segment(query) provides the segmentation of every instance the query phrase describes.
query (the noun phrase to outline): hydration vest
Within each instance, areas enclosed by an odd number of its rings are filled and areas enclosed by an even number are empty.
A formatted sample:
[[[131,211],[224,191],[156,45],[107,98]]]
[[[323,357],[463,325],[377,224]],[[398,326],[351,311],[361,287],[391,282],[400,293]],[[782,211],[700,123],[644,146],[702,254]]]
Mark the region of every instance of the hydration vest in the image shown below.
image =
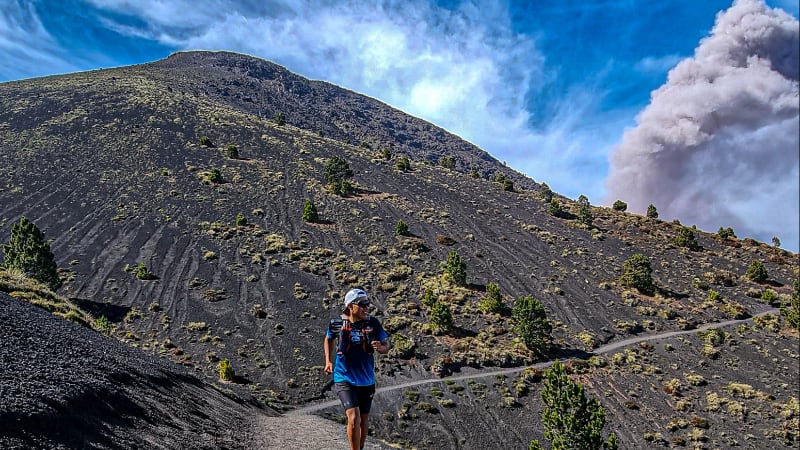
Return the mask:
[[[342,355],[348,353],[354,345],[361,347],[364,352],[372,354],[374,350],[370,343],[375,340],[374,331],[375,330],[372,317],[368,317],[365,321],[363,321],[361,326],[356,326],[347,319],[341,318],[336,318],[331,320],[329,326],[329,330],[337,336],[338,343],[337,350],[337,355]],[[352,335],[354,330],[359,332],[355,341]]]

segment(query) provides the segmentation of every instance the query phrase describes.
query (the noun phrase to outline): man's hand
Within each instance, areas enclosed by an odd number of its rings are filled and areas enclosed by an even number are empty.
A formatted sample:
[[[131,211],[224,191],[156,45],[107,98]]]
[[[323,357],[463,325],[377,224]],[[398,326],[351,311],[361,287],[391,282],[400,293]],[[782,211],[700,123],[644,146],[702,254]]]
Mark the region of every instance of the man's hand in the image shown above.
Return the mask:
[[[371,344],[372,348],[376,351],[381,354],[387,354],[389,350],[389,346],[383,342],[379,341],[372,341]]]
[[[331,374],[333,370],[333,366],[331,362],[330,361],[326,361],[325,365],[323,370],[325,374]]]

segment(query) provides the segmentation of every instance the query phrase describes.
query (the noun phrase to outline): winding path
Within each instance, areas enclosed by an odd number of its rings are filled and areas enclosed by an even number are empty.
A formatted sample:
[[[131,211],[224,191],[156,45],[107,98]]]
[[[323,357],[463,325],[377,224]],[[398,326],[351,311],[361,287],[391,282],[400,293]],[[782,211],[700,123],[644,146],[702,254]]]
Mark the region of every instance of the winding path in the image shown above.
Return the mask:
[[[588,354],[593,355],[602,354],[645,341],[650,341],[669,338],[677,336],[696,333],[713,328],[717,328],[751,322],[754,318],[768,314],[776,314],[780,310],[773,308],[757,314],[750,318],[708,323],[691,330],[674,331],[651,335],[635,336],[619,341],[607,344],[599,347]],[[527,366],[508,368],[498,370],[486,371],[442,378],[434,378],[412,381],[395,385],[381,387],[376,389],[376,394],[389,391],[427,384],[440,383],[447,381],[461,381],[470,379],[490,377],[503,374],[505,375],[520,372],[528,368],[544,369],[553,364],[555,360],[550,360]],[[285,415],[293,416],[310,414],[340,404],[339,400],[335,399],[298,408],[287,413]]]

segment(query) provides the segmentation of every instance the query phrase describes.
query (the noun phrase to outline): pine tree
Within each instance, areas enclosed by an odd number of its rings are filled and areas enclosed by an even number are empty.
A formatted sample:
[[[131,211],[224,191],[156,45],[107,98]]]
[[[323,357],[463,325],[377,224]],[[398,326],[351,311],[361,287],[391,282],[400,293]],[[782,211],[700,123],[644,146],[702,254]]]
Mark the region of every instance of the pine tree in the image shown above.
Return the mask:
[[[691,228],[687,227],[682,227],[677,237],[673,241],[676,245],[680,246],[685,247],[691,250],[698,250],[700,247],[697,241],[696,236],[694,232]]]
[[[487,313],[498,313],[503,314],[506,310],[506,305],[503,301],[499,285],[493,282],[489,282],[486,287],[487,294],[480,301],[478,306],[481,311]]]
[[[621,284],[626,287],[633,287],[643,294],[651,296],[655,289],[653,280],[651,275],[652,271],[650,260],[644,254],[635,254],[623,263],[623,269],[624,272],[620,280]]]
[[[780,306],[780,313],[786,320],[791,327],[800,330],[800,280],[796,279],[792,282],[792,292],[789,303],[788,305],[784,304]]]
[[[338,156],[335,156],[327,161],[323,169],[323,176],[331,191],[341,196],[348,196],[353,190],[349,180],[353,176],[353,172],[350,168],[346,159]]]
[[[512,310],[512,320],[514,324],[514,329],[528,349],[537,353],[544,353],[549,340],[552,328],[546,317],[545,309],[539,301],[530,296],[526,296],[521,298],[517,299]]]
[[[61,282],[58,276],[56,263],[48,242],[44,240],[44,235],[36,225],[23,216],[19,221],[12,226],[11,234],[8,242],[2,246],[4,257],[4,267],[9,268],[15,268],[21,270],[28,276],[46,284],[50,289],[55,290],[61,286]]]
[[[653,204],[650,204],[647,209],[646,216],[646,217],[656,219],[659,217],[658,212],[656,208]]]
[[[546,183],[542,183],[538,193],[538,196],[541,201],[546,204],[550,204],[554,194],[550,187]]]
[[[456,251],[454,250],[448,254],[448,258],[445,264],[444,270],[445,274],[450,280],[453,283],[459,286],[466,286],[466,265]]]
[[[395,229],[396,235],[401,236],[408,236],[409,234],[409,229],[407,224],[402,220],[398,220]]]
[[[751,280],[760,283],[765,282],[768,278],[768,273],[767,269],[760,260],[753,260],[749,266],[746,272],[746,277]]]
[[[593,216],[591,210],[591,206],[588,198],[584,195],[580,195],[578,199],[578,221],[591,229],[593,222]]]
[[[542,422],[545,432],[545,438],[549,439],[551,444],[551,450],[572,450],[576,449],[587,450],[616,450],[618,446],[618,441],[615,434],[611,433],[605,441],[602,437],[602,430],[605,425],[605,411],[596,398],[587,398],[583,385],[570,380],[566,373],[565,367],[557,360],[549,369],[545,370],[545,377],[542,383],[541,397],[545,405],[542,415]],[[536,440],[531,440],[529,449],[542,449],[541,444]]]
[[[304,206],[304,210],[301,218],[306,222],[313,223],[317,222],[319,219],[317,210],[314,204],[310,199],[306,199]]]
[[[448,331],[452,326],[453,322],[451,310],[447,304],[441,300],[437,300],[433,305],[431,309],[429,321],[435,331]]]

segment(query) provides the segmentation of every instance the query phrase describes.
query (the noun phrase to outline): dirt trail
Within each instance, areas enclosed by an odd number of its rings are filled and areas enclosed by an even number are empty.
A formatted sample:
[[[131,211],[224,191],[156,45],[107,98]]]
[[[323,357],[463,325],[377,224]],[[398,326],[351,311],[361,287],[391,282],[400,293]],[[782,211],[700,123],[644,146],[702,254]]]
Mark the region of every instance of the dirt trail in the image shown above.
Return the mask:
[[[642,342],[669,338],[681,335],[692,334],[710,329],[735,325],[750,322],[756,317],[768,314],[777,314],[779,309],[771,309],[746,319],[731,320],[720,322],[708,323],[691,330],[675,331],[651,335],[635,336],[598,347],[591,354],[597,355],[607,353],[625,347]],[[530,367],[541,369],[546,368],[553,364],[553,360],[538,363],[530,366],[518,367],[487,371],[443,378],[434,378],[412,381],[395,385],[376,388],[376,394],[401,389],[428,384],[445,382],[446,380],[455,381],[461,381],[471,379],[491,377],[502,374],[506,375],[520,372]],[[314,413],[339,404],[337,399],[306,406],[288,412],[285,416],[300,416]]]

